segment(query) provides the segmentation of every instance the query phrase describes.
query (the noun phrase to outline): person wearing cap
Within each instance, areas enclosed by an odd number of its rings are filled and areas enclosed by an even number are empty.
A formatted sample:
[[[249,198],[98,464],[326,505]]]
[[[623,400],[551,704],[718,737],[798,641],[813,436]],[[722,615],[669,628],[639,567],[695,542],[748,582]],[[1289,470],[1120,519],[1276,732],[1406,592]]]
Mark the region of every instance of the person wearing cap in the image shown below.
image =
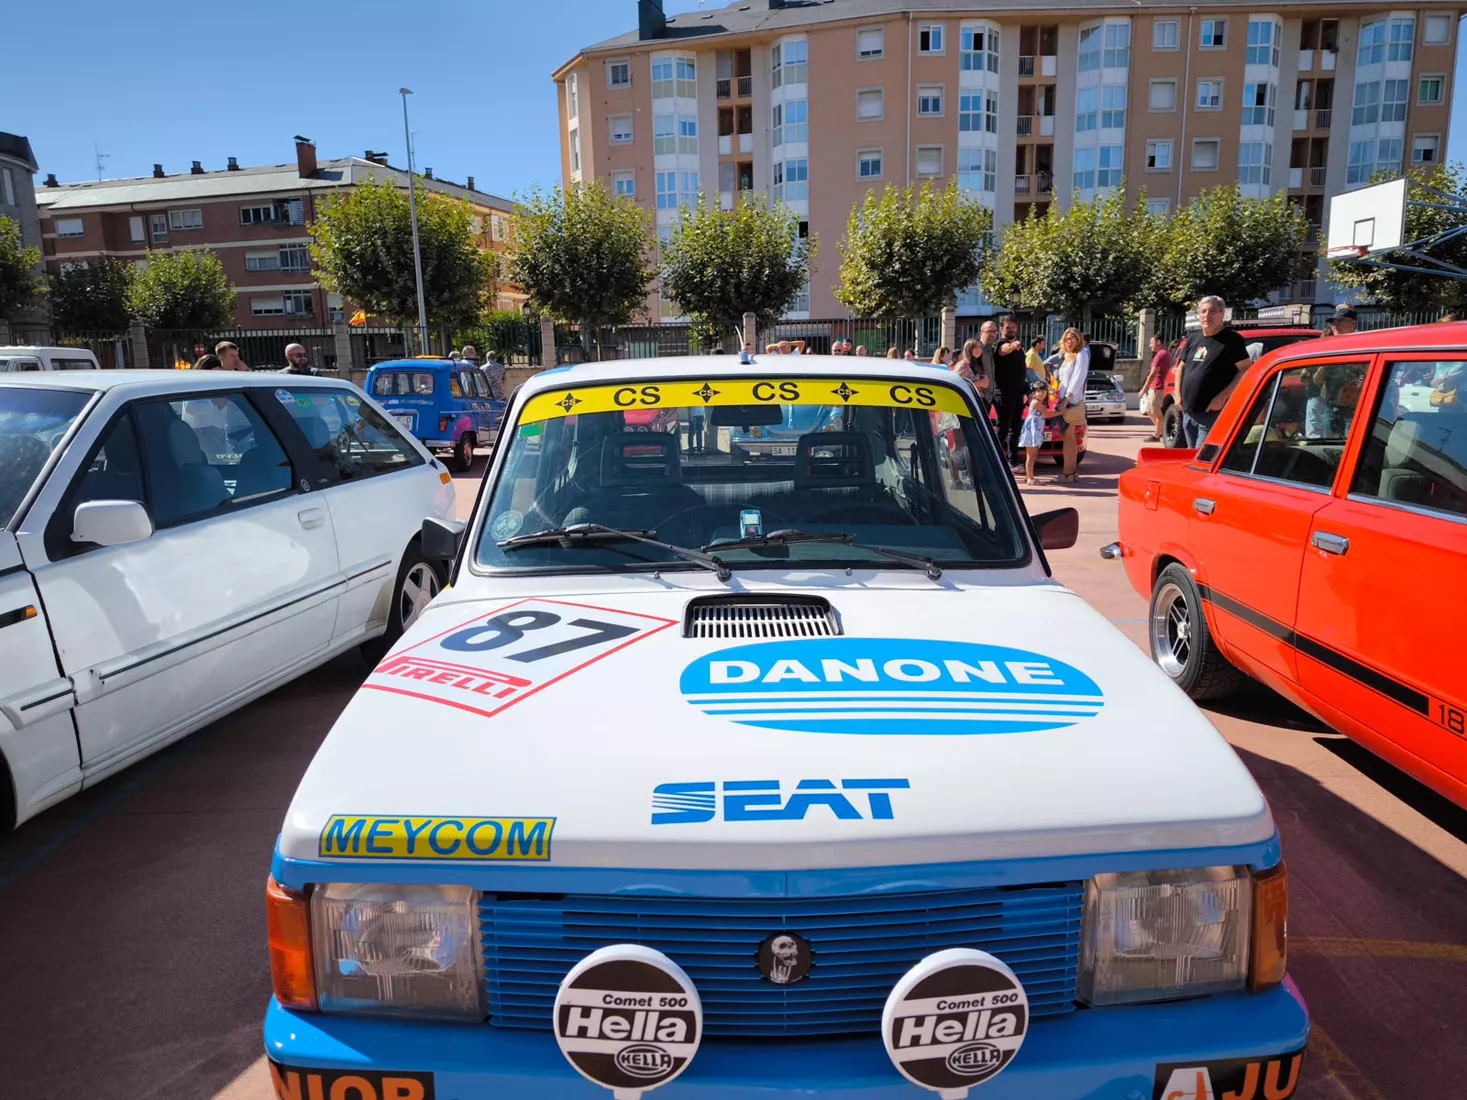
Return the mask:
[[[1341,303],[1336,308],[1328,323],[1326,335],[1343,335],[1355,332],[1357,327],[1357,320],[1355,311],[1349,304]]]

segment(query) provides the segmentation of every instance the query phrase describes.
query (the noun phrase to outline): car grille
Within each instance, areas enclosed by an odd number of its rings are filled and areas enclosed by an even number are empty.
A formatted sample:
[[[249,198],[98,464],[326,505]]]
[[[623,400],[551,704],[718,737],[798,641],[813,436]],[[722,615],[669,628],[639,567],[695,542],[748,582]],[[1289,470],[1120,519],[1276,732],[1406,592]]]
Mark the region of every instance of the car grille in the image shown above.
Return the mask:
[[[632,942],[662,950],[685,970],[700,992],[705,1014],[705,1034],[712,1037],[786,1037],[875,1033],[890,989],[913,964],[934,951],[961,946],[988,950],[1008,964],[1024,984],[1035,1018],[1074,1010],[1084,886],[1072,882],[1046,885],[827,898],[736,899],[668,897],[484,895],[480,909],[485,978],[492,1026],[549,1031],[557,985],[576,962],[600,946]],[[815,962],[806,980],[786,987],[767,982],[756,968],[757,947],[769,934],[785,930],[801,934],[811,943]]]
[[[728,638],[833,636],[842,633],[828,601],[820,597],[800,597],[721,596],[696,598],[690,602],[685,613],[683,636],[693,638]]]

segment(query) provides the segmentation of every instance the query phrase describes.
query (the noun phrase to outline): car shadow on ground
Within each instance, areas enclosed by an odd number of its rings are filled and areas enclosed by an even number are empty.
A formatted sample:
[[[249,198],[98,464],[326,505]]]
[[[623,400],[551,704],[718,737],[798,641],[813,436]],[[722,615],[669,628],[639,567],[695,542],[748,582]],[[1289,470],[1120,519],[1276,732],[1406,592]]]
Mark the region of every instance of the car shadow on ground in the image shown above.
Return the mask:
[[[1366,776],[1392,795],[1462,842],[1467,844],[1467,809],[1457,805],[1344,735],[1315,737],[1317,743]],[[1464,929],[1467,929],[1467,915],[1464,915]]]
[[[1017,467],[1014,472],[1017,483],[1026,494],[1043,495],[1056,494],[1088,496],[1115,496],[1120,476],[1136,465],[1134,458],[1089,449],[1077,469],[1078,479],[1074,484],[1058,481],[1060,467],[1043,456],[1035,466],[1036,486],[1024,485],[1024,467]]]

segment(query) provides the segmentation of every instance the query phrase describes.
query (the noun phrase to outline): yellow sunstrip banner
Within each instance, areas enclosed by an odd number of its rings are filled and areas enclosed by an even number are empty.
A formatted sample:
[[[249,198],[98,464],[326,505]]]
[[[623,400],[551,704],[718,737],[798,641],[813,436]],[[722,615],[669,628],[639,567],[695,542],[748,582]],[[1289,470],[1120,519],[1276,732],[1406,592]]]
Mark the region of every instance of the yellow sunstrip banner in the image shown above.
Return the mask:
[[[883,406],[972,416],[967,404],[955,389],[941,384],[868,378],[802,378],[733,378],[578,387],[551,391],[531,397],[520,417],[520,423],[533,423],[577,414],[664,408],[751,405]]]
[[[321,857],[368,859],[400,859],[472,861],[549,861],[555,818],[426,817],[358,815],[333,815],[321,832],[319,850]]]

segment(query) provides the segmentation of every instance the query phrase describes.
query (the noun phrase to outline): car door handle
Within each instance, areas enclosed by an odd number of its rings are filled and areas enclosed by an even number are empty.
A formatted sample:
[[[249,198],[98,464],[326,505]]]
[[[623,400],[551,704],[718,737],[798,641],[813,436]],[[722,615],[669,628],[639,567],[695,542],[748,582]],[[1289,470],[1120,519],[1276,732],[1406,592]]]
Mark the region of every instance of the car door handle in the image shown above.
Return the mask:
[[[302,527],[306,529],[315,529],[325,524],[325,513],[323,509],[318,507],[313,507],[298,512],[298,519]]]
[[[1336,555],[1343,555],[1348,551],[1349,545],[1348,538],[1321,531],[1317,531],[1311,534],[1311,545],[1324,552]]]
[[[1194,508],[1197,513],[1204,515],[1210,515],[1214,513],[1216,505],[1213,500],[1199,497],[1194,499]]]

